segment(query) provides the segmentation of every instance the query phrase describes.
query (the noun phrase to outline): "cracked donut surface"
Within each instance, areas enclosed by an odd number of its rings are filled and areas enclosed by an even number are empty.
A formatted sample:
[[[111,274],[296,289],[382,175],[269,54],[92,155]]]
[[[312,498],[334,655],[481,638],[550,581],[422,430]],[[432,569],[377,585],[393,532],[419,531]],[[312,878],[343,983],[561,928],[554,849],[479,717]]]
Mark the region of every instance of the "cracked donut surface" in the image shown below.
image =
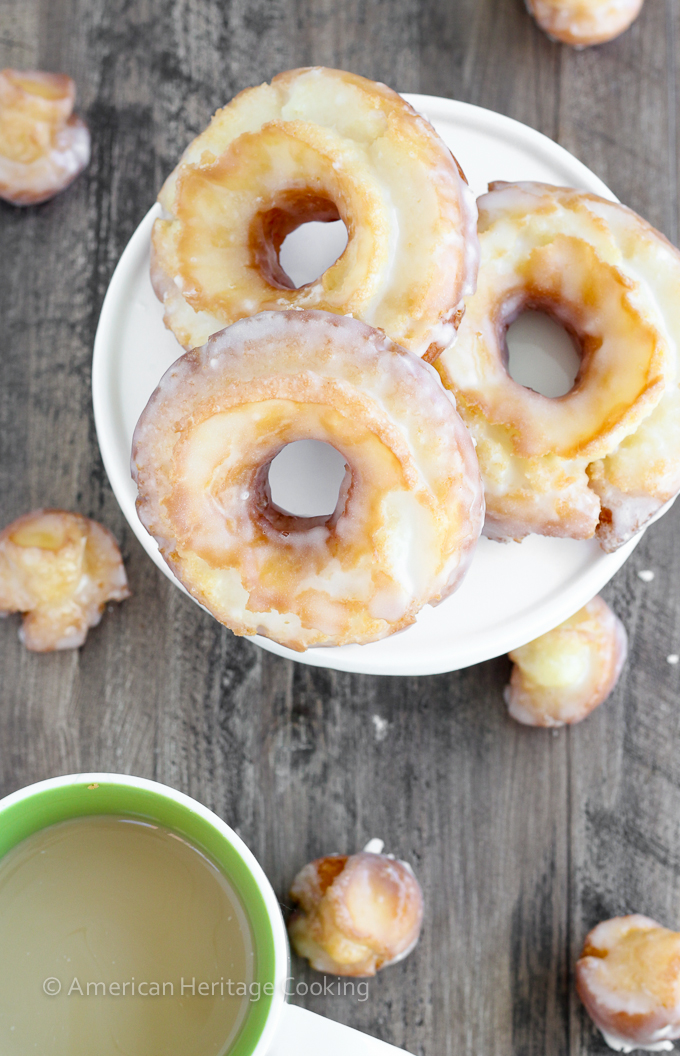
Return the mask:
[[[90,138],[88,129],[82,120],[72,113],[75,97],[75,82],[64,74],[5,69],[0,72],[0,197],[15,205],[26,206],[44,202],[64,190],[87,165],[90,157]]]
[[[626,207],[574,190],[533,183],[496,184],[479,200],[482,258],[476,295],[469,297],[457,340],[436,363],[445,385],[455,393],[459,411],[476,440],[487,505],[486,534],[499,540],[520,539],[530,533],[586,539],[596,534],[604,550],[615,550],[645,524],[680,488],[680,401],[678,349],[680,338],[680,254],[661,234]],[[506,332],[510,324],[524,309],[538,309],[551,315],[573,335],[581,350],[581,366],[572,390],[552,399],[514,382],[507,370]]]
[[[18,612],[25,615],[18,636],[30,651],[48,651],[75,648],[83,644],[89,630],[100,622],[106,601],[123,601],[129,595],[126,574],[118,546],[110,532],[97,522],[78,514],[52,509],[40,509],[19,517],[0,533],[0,616]]]
[[[539,25],[547,34],[555,39],[578,48],[608,42],[626,31],[641,11],[644,0],[526,0],[527,8]]]
[[[241,318],[266,310],[294,308],[319,309],[353,316],[384,330],[393,340],[418,355],[433,359],[452,340],[465,296],[474,289],[478,259],[475,201],[450,151],[427,122],[390,88],[353,74],[322,68],[305,68],[282,73],[270,83],[244,91],[216,114],[208,128],[189,146],[159,195],[165,217],[155,222],[152,239],[152,283],[163,304],[165,322],[186,349],[203,344],[212,333]],[[344,220],[349,242],[338,260],[314,281],[296,290],[279,263],[279,250],[287,234],[308,221]]]
[[[359,321],[320,312],[264,313],[232,325],[177,361],[165,375],[139,420],[133,442],[132,471],[138,486],[137,512],[175,574],[195,598],[238,634],[262,634],[292,648],[375,641],[411,624],[422,605],[439,601],[456,589],[468,566],[483,522],[483,496],[473,444],[433,368]],[[269,464],[285,446],[303,438],[330,443],[344,457],[347,468],[334,513],[314,518],[292,516],[273,504],[268,481]]]

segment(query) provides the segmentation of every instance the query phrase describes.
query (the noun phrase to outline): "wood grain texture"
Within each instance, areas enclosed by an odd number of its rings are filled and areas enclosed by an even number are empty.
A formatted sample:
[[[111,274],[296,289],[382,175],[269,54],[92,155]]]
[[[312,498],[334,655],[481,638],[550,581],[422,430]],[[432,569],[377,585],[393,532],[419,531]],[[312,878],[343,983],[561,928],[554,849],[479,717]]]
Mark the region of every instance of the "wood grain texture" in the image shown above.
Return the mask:
[[[92,127],[94,150],[91,168],[65,195],[42,207],[20,211],[0,204],[0,512],[2,523],[39,504],[76,509],[108,524],[122,544],[134,597],[108,612],[81,652],[31,656],[18,644],[14,617],[0,625],[0,794],[53,774],[90,769],[129,772],[165,781],[197,797],[235,826],[260,859],[282,902],[296,870],[313,857],[335,850],[352,852],[376,834],[417,869],[427,896],[426,926],[418,952],[370,983],[368,999],[299,996],[299,1002],[426,1056],[581,1056],[606,1052],[573,993],[572,971],[585,932],[601,917],[634,909],[680,927],[680,666],[667,665],[666,655],[680,651],[680,508],[653,527],[605,593],[630,631],[631,657],[614,697],[582,726],[557,733],[522,729],[507,718],[500,694],[509,669],[504,658],[453,675],[398,679],[362,677],[293,665],[231,635],[175,590],[145,557],[122,518],[104,474],[95,438],[90,401],[90,351],[102,300],[117,259],[181,150],[217,107],[237,91],[295,65],[322,63],[347,68],[406,90],[450,96],[501,111],[557,139],[600,175],[624,201],[677,240],[677,119],[680,16],[677,0],[649,0],[630,33],[603,48],[577,53],[550,42],[526,15],[521,0],[0,0],[0,64],[65,70],[78,80],[79,108]],[[308,985],[316,976],[296,960],[295,979]],[[642,567],[657,572],[651,584],[636,577]],[[388,722],[379,734],[374,715]]]

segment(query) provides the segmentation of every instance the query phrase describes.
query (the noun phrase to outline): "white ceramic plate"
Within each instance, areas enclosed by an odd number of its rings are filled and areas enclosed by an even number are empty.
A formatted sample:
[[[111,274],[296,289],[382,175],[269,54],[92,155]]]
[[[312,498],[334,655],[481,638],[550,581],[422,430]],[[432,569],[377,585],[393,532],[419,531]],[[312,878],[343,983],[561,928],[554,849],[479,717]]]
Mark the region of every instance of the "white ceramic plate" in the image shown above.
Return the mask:
[[[471,569],[459,591],[436,608],[424,607],[412,628],[370,645],[311,649],[301,655],[258,636],[252,640],[266,649],[299,662],[358,673],[401,675],[431,674],[460,669],[504,653],[544,633],[574,613],[604,586],[629,556],[640,537],[608,556],[594,543],[531,536],[520,544],[501,545],[482,538]],[[135,513],[136,490],[129,471],[131,440],[136,421],[163,373],[182,352],[173,335],[163,327],[161,308],[149,281],[149,243],[151,228],[159,207],[155,205],[143,220],[122,255],[106,295],[95,340],[93,368],[93,395],[96,426],[104,464],[118,502],[143,547],[164,573],[177,583]],[[429,119],[460,162],[476,195],[484,192],[490,180],[534,180],[580,188],[613,199],[608,187],[568,152],[537,132],[506,117],[467,104],[429,96],[408,95],[407,100]]]

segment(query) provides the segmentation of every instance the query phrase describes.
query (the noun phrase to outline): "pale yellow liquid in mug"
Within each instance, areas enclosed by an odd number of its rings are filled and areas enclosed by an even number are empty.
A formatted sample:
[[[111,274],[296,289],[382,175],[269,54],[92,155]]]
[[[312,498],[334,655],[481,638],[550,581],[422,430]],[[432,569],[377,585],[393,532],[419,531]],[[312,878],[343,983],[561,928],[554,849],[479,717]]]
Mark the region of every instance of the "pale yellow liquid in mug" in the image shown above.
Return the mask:
[[[26,839],[0,860],[0,1055],[7,1056],[211,1056],[228,1052],[254,996],[252,940],[246,916],[227,880],[198,850],[168,830],[131,819],[103,815],[81,818],[54,825]]]

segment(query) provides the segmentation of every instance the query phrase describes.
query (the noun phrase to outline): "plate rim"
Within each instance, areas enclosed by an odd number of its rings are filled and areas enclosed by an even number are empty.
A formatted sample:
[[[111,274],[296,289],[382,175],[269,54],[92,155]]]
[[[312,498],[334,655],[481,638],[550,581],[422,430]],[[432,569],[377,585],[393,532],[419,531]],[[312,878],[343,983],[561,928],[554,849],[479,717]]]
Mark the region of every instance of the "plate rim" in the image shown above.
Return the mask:
[[[413,656],[395,668],[394,659],[370,661],[370,643],[363,646],[313,647],[299,653],[259,635],[245,637],[270,653],[305,664],[350,673],[380,676],[414,677],[452,672],[498,657],[552,629],[573,614],[604,587],[623,565],[642,538],[644,529],[613,554],[604,554],[596,565],[588,567],[553,598],[521,616],[502,630],[494,629],[493,645],[468,648],[467,655],[451,660],[440,654],[438,660],[426,657],[424,663],[415,662]],[[156,201],[140,221],[119,258],[106,291],[94,339],[92,367],[92,396],[96,435],[103,463],[115,498],[128,524],[146,553],[167,578],[196,604],[208,612],[175,576],[161,555],[156,542],[147,532],[136,514],[129,515],[124,498],[128,481],[114,456],[115,446],[106,439],[116,435],[115,413],[108,397],[116,357],[107,354],[109,336],[115,325],[119,289],[127,282],[130,262],[137,259],[141,247],[146,254],[153,220],[162,213]],[[618,200],[600,178],[565,148],[537,130],[503,114],[462,101],[416,93],[402,93],[404,99],[430,120],[455,120],[470,123],[492,135],[526,143],[527,149],[540,152],[552,160],[568,158],[570,166],[582,170],[584,184],[592,188],[591,192],[614,201]],[[546,608],[550,614],[546,621]]]

